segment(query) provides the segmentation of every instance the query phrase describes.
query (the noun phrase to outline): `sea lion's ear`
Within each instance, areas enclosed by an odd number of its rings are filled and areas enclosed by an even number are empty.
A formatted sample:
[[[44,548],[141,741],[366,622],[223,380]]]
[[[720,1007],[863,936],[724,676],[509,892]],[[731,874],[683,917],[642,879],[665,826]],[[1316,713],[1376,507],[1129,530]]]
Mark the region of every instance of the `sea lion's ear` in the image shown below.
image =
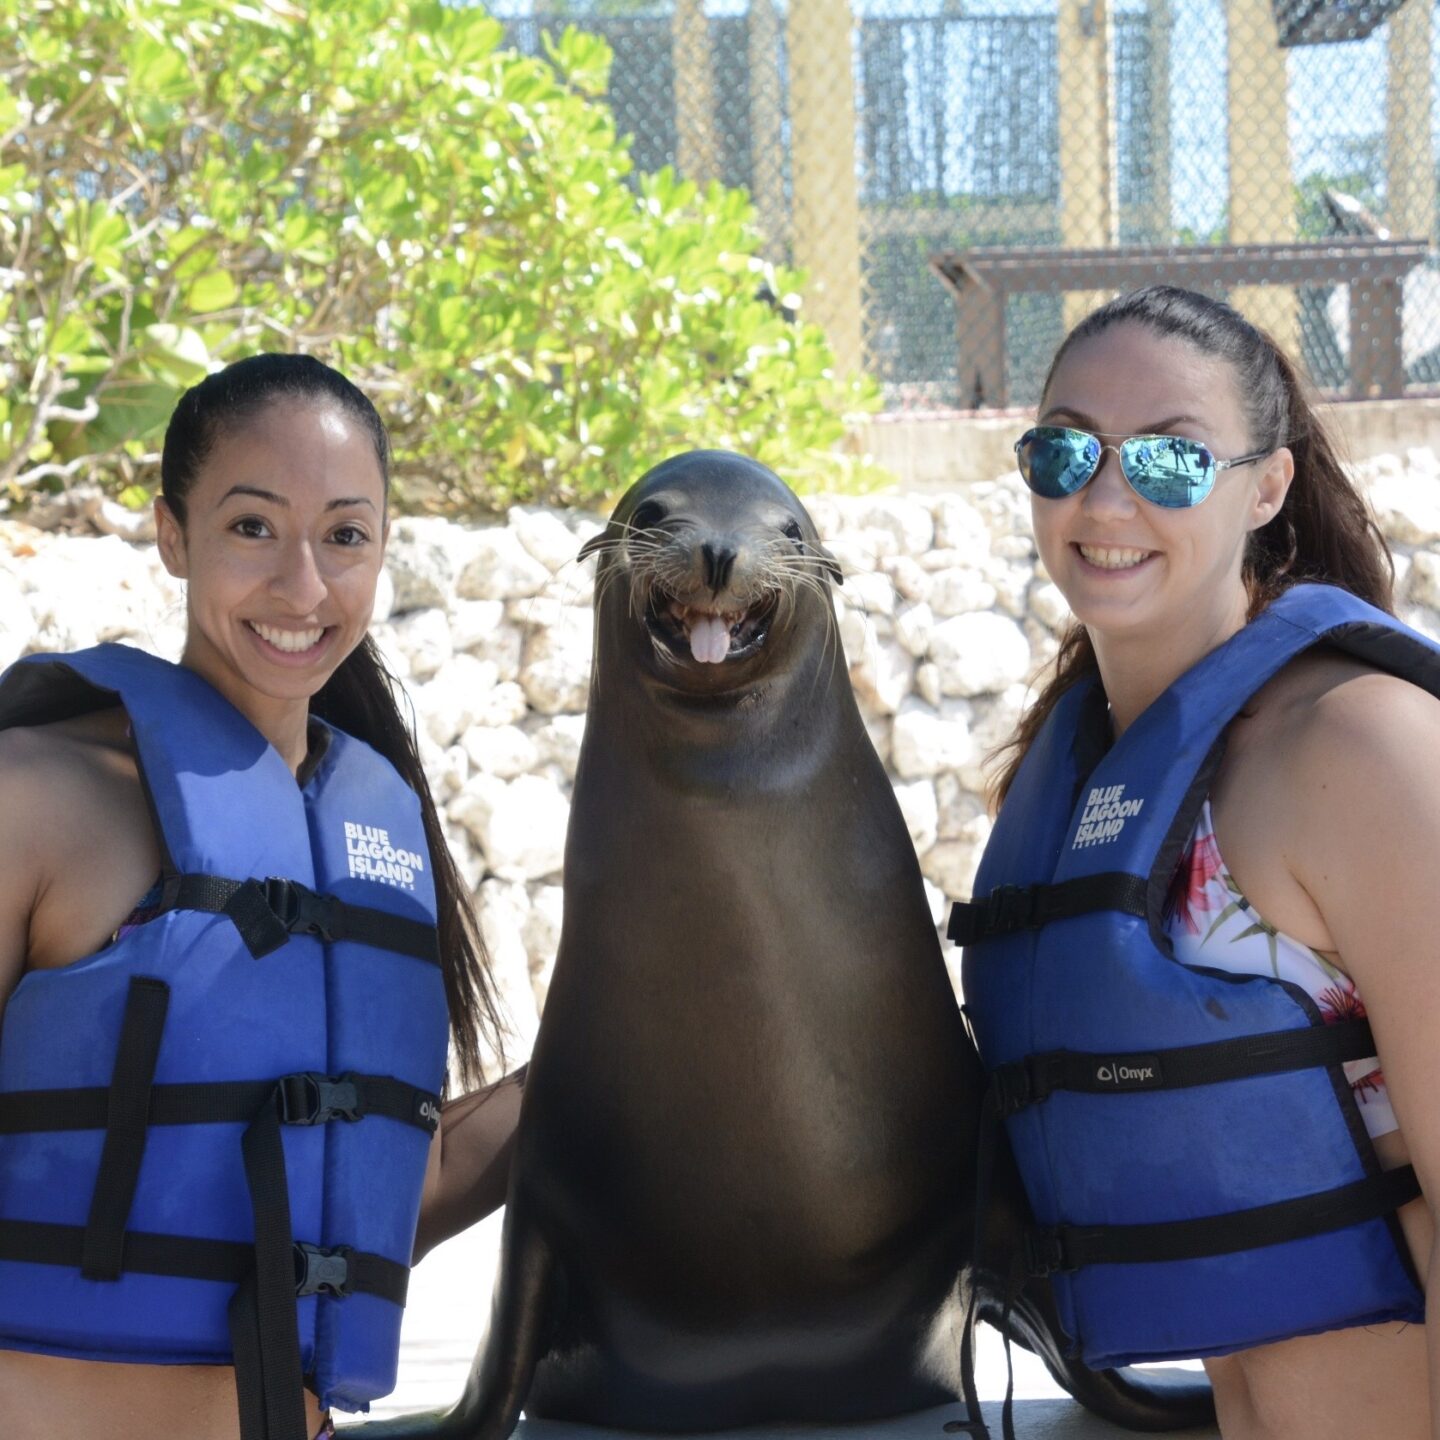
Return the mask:
[[[819,544],[813,547],[815,553],[821,561],[822,567],[838,586],[844,584],[844,575],[840,563],[829,550]]]
[[[578,562],[583,561],[602,547],[608,535],[609,531],[608,525],[584,543],[580,549],[576,558]]]

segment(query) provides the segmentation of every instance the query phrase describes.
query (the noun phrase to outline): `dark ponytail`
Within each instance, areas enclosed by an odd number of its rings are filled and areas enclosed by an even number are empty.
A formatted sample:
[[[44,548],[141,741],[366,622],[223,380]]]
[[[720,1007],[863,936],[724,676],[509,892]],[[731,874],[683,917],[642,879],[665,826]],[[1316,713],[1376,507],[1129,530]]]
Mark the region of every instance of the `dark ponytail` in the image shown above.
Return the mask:
[[[1344,469],[1337,446],[1318,411],[1316,401],[1295,366],[1275,341],[1223,301],[1174,287],[1157,284],[1116,298],[1087,316],[1064,340],[1052,361],[1042,392],[1042,404],[1059,363],[1073,346],[1124,322],[1140,325],[1161,336],[1185,340],[1202,353],[1228,363],[1245,409],[1252,449],[1268,452],[1286,446],[1294,457],[1295,477],[1282,509],[1268,524],[1250,535],[1242,565],[1251,619],[1291,585],[1307,581],[1334,584],[1388,612],[1393,609],[1393,561],[1364,499]],[[1077,621],[1063,635],[1052,674],[1021,719],[1013,738],[995,754],[1001,762],[991,787],[992,804],[1002,803],[1028,750],[1057,703],[1072,686],[1099,673],[1088,632]]]
[[[367,635],[311,700],[311,713],[370,745],[392,765],[418,797],[435,881],[440,951],[456,1068],[463,1085],[477,1084],[483,1079],[480,1049],[482,1038],[503,1064],[505,1030],[490,977],[488,957],[468,889],[452,858],[411,730],[395,702],[396,680],[388,673],[372,640]],[[368,398],[340,373],[307,355],[262,354],[234,363],[184,392],[167,428],[162,456],[162,494],[178,522],[184,523],[186,498],[217,438],[241,425],[268,404],[287,399],[337,406],[371,436],[379,469],[388,493],[390,450],[386,427]]]

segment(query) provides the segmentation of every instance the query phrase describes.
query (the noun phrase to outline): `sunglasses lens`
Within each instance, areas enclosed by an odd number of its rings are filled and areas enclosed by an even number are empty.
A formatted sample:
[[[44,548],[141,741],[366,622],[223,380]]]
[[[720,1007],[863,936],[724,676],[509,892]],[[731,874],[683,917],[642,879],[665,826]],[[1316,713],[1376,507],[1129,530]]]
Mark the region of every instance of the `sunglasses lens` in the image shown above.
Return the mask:
[[[1211,492],[1216,476],[1214,457],[1206,446],[1195,440],[1170,436],[1140,436],[1125,440],[1120,447],[1122,468],[1131,485],[1142,498],[1160,507],[1181,509],[1196,505]]]
[[[1044,498],[1058,499],[1071,495],[1083,487],[1095,472],[1101,453],[1100,441],[1094,436],[1070,428],[1041,426],[1028,430],[1016,447],[1020,473],[1031,491]]]

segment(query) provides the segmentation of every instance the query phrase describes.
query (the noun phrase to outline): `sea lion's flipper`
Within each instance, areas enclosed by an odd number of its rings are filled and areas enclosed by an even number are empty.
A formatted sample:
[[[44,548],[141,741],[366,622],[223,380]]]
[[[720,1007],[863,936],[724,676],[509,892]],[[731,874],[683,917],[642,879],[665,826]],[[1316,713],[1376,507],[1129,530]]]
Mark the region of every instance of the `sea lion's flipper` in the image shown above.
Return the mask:
[[[1182,1369],[1148,1370],[1133,1368],[1094,1370],[1063,1354],[1059,1338],[1062,1333],[1046,1286],[1033,1282],[1009,1309],[1007,1336],[1040,1356],[1057,1382],[1090,1411],[1113,1423],[1134,1431],[1155,1432],[1172,1431],[1213,1424],[1216,1418],[1210,1383],[1203,1374]],[[982,1317],[999,1328],[1002,1318],[1000,1301],[994,1296],[981,1306]]]
[[[537,1363],[544,1349],[551,1319],[554,1267],[552,1251],[524,1202],[513,1189],[506,1209],[501,1261],[493,1302],[490,1327],[477,1352],[463,1396],[450,1411],[419,1413],[359,1427],[354,1433],[365,1440],[507,1440],[516,1426]]]

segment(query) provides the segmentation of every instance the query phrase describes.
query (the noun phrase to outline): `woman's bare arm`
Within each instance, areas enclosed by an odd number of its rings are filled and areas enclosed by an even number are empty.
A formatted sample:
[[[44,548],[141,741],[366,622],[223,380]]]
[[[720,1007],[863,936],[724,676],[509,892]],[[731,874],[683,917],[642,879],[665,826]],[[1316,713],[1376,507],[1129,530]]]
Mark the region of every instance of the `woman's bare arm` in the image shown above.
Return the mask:
[[[413,1257],[416,1264],[430,1249],[489,1215],[505,1202],[525,1074],[523,1067],[493,1085],[446,1103],[429,1155]]]
[[[1288,847],[1290,868],[1320,909],[1342,962],[1365,1002],[1401,1135],[1424,1192],[1429,1225],[1407,1230],[1430,1295],[1440,1294],[1440,1256],[1433,1241],[1440,1210],[1440,899],[1440,701],[1393,677],[1372,675],[1336,688],[1318,701],[1293,750],[1294,819]],[[1428,1325],[1432,1436],[1440,1440],[1440,1321]]]

